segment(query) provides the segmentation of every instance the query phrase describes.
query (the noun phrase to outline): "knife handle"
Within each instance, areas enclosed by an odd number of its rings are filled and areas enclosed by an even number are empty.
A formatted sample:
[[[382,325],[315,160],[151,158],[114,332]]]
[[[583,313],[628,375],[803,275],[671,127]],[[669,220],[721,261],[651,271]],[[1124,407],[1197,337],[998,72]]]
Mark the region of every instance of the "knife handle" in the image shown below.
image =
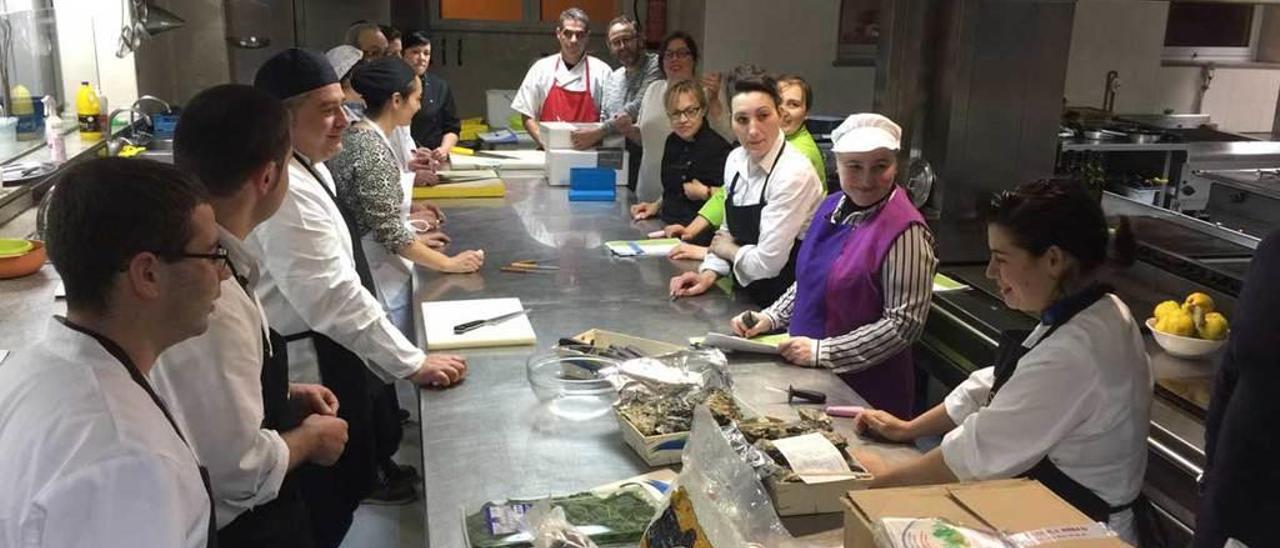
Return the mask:
[[[816,390],[795,388],[792,386],[788,386],[788,404],[797,399],[805,402],[821,404],[826,402],[827,397],[825,393]]]
[[[453,330],[455,335],[461,335],[485,325],[486,320],[476,320],[463,323],[454,326]]]

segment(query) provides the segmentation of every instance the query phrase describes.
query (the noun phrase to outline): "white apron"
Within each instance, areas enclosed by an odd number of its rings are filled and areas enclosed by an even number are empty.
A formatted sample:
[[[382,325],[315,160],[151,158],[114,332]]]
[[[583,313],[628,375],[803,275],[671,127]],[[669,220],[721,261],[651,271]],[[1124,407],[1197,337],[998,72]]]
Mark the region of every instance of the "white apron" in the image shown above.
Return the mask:
[[[378,298],[393,324],[407,336],[412,337],[411,293],[413,262],[389,251],[370,234],[363,235],[361,240],[377,291]],[[416,233],[408,223],[415,177],[414,172],[406,172],[406,166],[399,165],[402,196],[399,212],[400,221],[412,232]],[[394,146],[376,123],[368,121],[393,157],[399,159]]]

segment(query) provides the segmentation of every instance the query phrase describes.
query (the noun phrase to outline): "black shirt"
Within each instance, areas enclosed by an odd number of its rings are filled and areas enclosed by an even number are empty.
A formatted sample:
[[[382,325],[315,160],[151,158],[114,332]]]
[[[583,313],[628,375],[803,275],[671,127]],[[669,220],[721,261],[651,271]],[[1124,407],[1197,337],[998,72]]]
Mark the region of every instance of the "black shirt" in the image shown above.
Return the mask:
[[[412,137],[418,146],[434,149],[440,146],[444,135],[450,133],[459,134],[461,129],[451,88],[445,80],[428,71],[422,76],[423,92],[421,107],[412,120],[410,128]]]
[[[723,185],[724,168],[727,157],[733,147],[705,122],[690,142],[685,140],[673,132],[668,137],[665,144],[661,175],[663,190],[662,219],[665,223],[686,225],[694,219],[705,201],[690,200],[684,193],[683,183],[695,179],[710,187],[718,187]]]

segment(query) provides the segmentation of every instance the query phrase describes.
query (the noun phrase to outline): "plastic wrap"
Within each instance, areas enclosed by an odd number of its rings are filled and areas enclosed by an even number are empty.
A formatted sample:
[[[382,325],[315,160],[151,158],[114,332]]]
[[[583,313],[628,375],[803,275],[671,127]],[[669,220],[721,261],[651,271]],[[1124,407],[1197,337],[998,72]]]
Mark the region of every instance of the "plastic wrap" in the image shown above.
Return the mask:
[[[683,466],[669,497],[667,507],[650,525],[641,542],[642,548],[670,548],[700,546],[715,548],[761,547],[784,548],[800,546],[783,527],[755,470],[739,457],[706,406],[699,406],[694,412],[693,427],[682,458]]]
[[[716,349],[688,349],[652,357],[644,357],[623,361],[619,366],[614,382],[620,388],[633,383],[639,383],[656,392],[673,391],[682,391],[690,389],[721,389],[731,392],[732,384],[727,359],[723,353]]]
[[[548,500],[542,500],[535,504],[528,512],[527,519],[533,535],[533,548],[597,548],[596,544],[589,537],[567,521],[563,507],[557,506],[552,507]]]
[[[775,474],[782,471],[782,467],[771,457],[765,452],[749,442],[734,422],[722,427],[722,432],[729,443],[734,452],[756,471],[757,477],[762,481]]]

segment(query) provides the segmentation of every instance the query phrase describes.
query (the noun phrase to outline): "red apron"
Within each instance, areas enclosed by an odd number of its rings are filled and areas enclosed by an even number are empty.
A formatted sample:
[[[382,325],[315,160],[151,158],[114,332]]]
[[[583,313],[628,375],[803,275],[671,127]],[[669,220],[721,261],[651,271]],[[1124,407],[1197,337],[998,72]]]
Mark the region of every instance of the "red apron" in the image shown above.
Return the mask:
[[[553,84],[541,108],[539,117],[539,121],[558,121],[582,123],[599,121],[599,113],[591,95],[591,87],[589,59],[585,54],[580,62],[587,63],[585,67],[585,91],[570,91],[556,84],[553,73]],[[561,60],[557,59],[557,72],[561,64]]]

